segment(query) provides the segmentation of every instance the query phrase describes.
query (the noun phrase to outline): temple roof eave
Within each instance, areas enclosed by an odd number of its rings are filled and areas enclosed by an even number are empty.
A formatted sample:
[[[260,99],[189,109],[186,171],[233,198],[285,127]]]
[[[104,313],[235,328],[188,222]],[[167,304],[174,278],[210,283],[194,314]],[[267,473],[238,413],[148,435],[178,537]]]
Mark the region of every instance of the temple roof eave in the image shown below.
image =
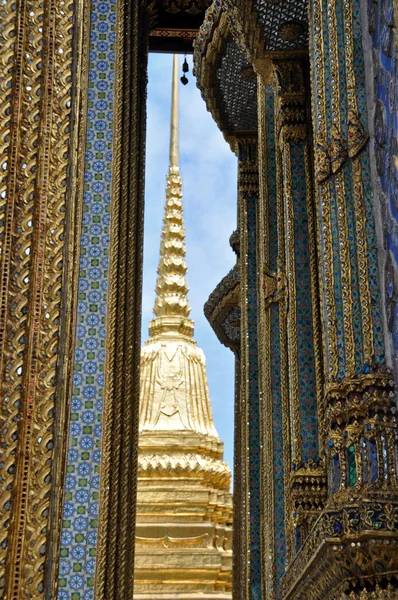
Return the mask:
[[[243,131],[253,132],[257,130],[257,115],[256,92],[257,79],[243,48],[237,43],[232,35],[227,17],[219,2],[214,2],[206,12],[204,21],[200,29],[195,42],[194,57],[194,73],[197,79],[197,85],[208,109],[232,150],[236,153],[236,134]]]
[[[240,341],[240,275],[238,266],[235,266],[220,282],[213,291],[204,306],[204,313],[220,342],[235,353],[239,351]]]

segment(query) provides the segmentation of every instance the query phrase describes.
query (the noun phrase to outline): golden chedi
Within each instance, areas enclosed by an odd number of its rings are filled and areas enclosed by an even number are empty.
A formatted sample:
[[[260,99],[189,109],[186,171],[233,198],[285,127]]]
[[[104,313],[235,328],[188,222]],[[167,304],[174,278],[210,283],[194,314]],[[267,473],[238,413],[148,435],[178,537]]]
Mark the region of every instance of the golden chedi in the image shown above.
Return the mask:
[[[189,317],[190,309],[187,296],[185,248],[185,231],[183,223],[182,186],[178,163],[178,60],[175,55],[173,71],[170,154],[170,165],[167,180],[165,209],[154,311],[155,317],[149,324],[150,338],[141,351],[141,372],[136,549],[134,599],[226,600],[231,598],[232,558],[232,496],[229,491],[231,475],[228,465],[223,460],[223,445],[214,426],[209,395],[204,355],[193,340],[194,324]]]

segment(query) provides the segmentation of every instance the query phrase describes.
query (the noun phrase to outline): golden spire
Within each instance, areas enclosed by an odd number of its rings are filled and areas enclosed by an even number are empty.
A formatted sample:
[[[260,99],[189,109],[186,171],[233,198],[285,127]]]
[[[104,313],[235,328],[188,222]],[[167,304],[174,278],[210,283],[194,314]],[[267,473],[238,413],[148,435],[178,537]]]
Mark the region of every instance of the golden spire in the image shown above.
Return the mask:
[[[174,54],[173,69],[170,138],[170,163],[167,177],[166,198],[160,252],[154,309],[155,319],[151,321],[149,328],[151,336],[164,332],[177,330],[187,335],[193,335],[193,322],[188,318],[190,310],[187,294],[188,288],[185,277],[187,270],[185,240],[185,230],[183,222],[182,189],[182,182],[178,165],[179,155],[178,148],[179,144],[178,135],[178,57]]]
[[[141,350],[139,430],[138,451],[136,542],[134,600],[165,600],[178,597],[226,600],[231,598],[232,562],[232,497],[229,492],[231,476],[230,468],[223,460],[223,444],[218,435],[213,421],[204,354],[193,338],[193,321],[188,318],[190,311],[187,296],[185,249],[185,232],[183,224],[182,185],[178,164],[178,59],[174,56],[170,141],[170,158],[154,311],[155,317],[149,324],[150,336]]]

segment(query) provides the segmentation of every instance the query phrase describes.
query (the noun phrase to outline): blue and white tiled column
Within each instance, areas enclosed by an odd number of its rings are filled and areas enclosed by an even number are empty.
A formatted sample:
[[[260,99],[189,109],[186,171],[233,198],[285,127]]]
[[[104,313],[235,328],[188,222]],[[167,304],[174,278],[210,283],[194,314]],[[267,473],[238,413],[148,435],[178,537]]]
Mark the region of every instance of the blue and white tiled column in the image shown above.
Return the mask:
[[[86,145],[85,152],[83,215],[80,243],[80,262],[77,323],[75,337],[75,359],[73,373],[73,394],[71,408],[59,567],[58,600],[92,600],[94,596],[94,577],[96,565],[96,547],[97,541],[104,386],[104,370],[106,350],[106,330],[110,237],[110,215],[112,172],[112,148],[116,23],[116,0],[99,1],[95,0],[91,3],[91,18]]]

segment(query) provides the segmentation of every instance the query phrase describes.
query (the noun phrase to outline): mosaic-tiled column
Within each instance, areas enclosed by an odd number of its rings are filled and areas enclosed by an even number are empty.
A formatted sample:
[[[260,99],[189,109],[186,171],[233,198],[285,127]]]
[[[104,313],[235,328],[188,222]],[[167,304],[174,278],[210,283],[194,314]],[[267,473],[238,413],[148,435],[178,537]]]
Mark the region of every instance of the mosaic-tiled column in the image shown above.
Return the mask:
[[[369,0],[361,5],[361,16],[364,52],[372,57],[372,63],[367,62],[365,73],[367,84],[369,126],[370,142],[369,140],[370,163],[374,196],[375,219],[378,226],[378,237],[384,251],[380,252],[382,265],[381,275],[385,317],[386,347],[386,356],[393,364],[396,382],[398,379],[398,238],[397,234],[398,210],[398,115],[396,22],[398,5],[395,0]]]
[[[289,463],[290,529],[286,535],[290,540],[287,556],[290,560],[307,536],[319,514],[326,490],[326,479],[320,459],[319,445],[322,441],[319,425],[323,420],[322,391],[322,356],[317,267],[317,256],[312,171],[311,128],[307,122],[307,99],[305,77],[305,62],[274,60],[276,82],[276,123],[277,151],[280,156],[281,170],[280,174],[283,211],[284,269],[278,276],[286,281],[286,300],[289,406],[290,450]]]
[[[241,296],[240,300],[241,314],[240,326],[241,338],[240,365],[240,451],[241,476],[240,511],[241,524],[240,529],[240,553],[242,557],[239,579],[241,583],[240,598],[260,599],[262,595],[261,530],[261,447],[261,432],[259,402],[257,327],[258,323],[257,300],[257,235],[258,177],[257,154],[257,136],[251,137],[246,136],[237,138],[238,150],[238,198],[240,245],[240,286]],[[239,592],[234,588],[234,594]]]
[[[289,509],[288,497],[289,457],[288,391],[286,346],[287,342],[286,312],[287,306],[286,278],[284,274],[284,249],[282,192],[281,181],[281,162],[276,151],[275,96],[273,87],[265,85],[259,76],[258,89],[259,123],[259,169],[260,187],[258,211],[258,228],[259,288],[259,314],[258,325],[259,347],[259,377],[260,385],[263,482],[262,514],[263,548],[262,562],[264,599],[272,599],[276,595],[279,581],[285,570],[288,539],[287,532]]]
[[[241,381],[239,356],[235,355],[235,393],[234,416],[234,469],[233,473],[234,477],[233,494],[234,507],[233,520],[233,598],[240,598],[245,589],[245,583],[242,577],[241,563],[246,561],[244,540],[245,536],[245,521],[242,516],[244,493],[244,482],[243,477],[245,472],[244,463],[242,466],[242,421],[240,395]]]
[[[314,0],[310,6],[315,25],[311,37],[317,192],[320,237],[321,271],[326,368],[325,427],[328,437],[326,449],[329,469],[329,494],[342,503],[361,499],[364,489],[375,498],[385,486],[397,490],[394,443],[395,419],[393,415],[393,383],[385,362],[374,217],[372,204],[365,96],[364,67],[359,3],[355,0],[335,0],[325,3]]]
[[[307,125],[303,71],[301,63],[269,61],[266,72],[259,75],[259,126],[260,192],[258,236],[260,262],[259,337],[260,359],[260,385],[265,425],[263,441],[263,459],[265,475],[264,512],[264,586],[266,598],[272,598],[279,593],[279,583],[289,563],[307,535],[323,504],[326,480],[319,458],[318,402],[322,385],[320,332],[318,305],[316,256],[311,169],[310,130]],[[280,78],[275,81],[275,71]]]
[[[145,120],[147,16],[141,5],[110,0],[66,4],[62,1],[32,2],[2,3],[0,18],[0,60],[3,74],[0,113],[0,148],[2,155],[0,254],[1,287],[0,332],[1,423],[0,596],[15,600],[52,598],[93,599],[95,572],[98,598],[132,597],[134,543],[135,455],[137,444],[141,281]]]
[[[364,68],[359,3],[355,0],[313,0],[310,4],[310,39],[314,130],[316,193],[323,335],[325,391],[324,396],[324,450],[328,474],[328,498],[324,511],[282,581],[283,596],[287,598],[309,597],[321,598],[338,588],[354,599],[378,592],[380,581],[398,567],[396,549],[398,500],[395,439],[396,431],[393,382],[385,363],[380,301],[378,269],[369,161],[364,79]],[[310,578],[306,571],[309,561],[313,566]]]

